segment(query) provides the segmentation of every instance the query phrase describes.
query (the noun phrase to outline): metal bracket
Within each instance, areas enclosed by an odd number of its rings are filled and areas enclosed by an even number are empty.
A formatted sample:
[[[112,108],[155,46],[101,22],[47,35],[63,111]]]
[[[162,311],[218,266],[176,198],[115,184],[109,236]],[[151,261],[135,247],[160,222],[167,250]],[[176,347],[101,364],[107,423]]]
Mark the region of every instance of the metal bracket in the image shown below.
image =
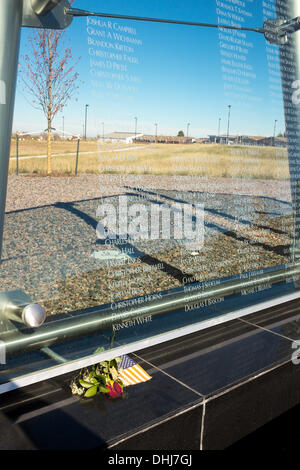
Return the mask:
[[[299,30],[300,30],[300,16],[290,20],[277,19],[273,20],[274,19],[268,19],[264,24],[263,28],[265,37],[268,42],[272,44],[281,45],[285,45],[289,39],[289,35]]]
[[[55,29],[59,30],[67,28],[73,22],[73,17],[66,14],[66,9],[70,8],[69,0],[61,0],[58,4],[56,0],[49,1],[44,3],[39,0],[39,2],[31,0],[23,0],[23,11],[22,26],[24,27],[48,29]],[[36,7],[41,3],[39,9]],[[36,13],[40,11],[40,14]]]
[[[43,15],[52,10],[52,9],[59,4],[61,0],[31,0],[31,4],[33,9],[35,13],[39,15]]]
[[[21,290],[16,290],[12,291],[0,292],[0,329],[3,332],[15,329],[11,321],[21,323],[30,328],[35,328],[42,325],[46,319],[46,315],[43,307],[38,304],[33,304],[31,298]]]

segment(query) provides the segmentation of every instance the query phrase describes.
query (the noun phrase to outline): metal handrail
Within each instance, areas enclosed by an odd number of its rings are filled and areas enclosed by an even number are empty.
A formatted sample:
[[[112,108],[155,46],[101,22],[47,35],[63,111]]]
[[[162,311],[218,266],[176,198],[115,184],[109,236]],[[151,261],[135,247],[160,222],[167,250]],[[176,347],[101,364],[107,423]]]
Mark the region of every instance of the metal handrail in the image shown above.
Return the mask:
[[[290,278],[296,279],[300,277],[300,263],[264,273],[252,277],[253,273],[245,274],[243,279],[228,280],[220,283],[207,288],[201,283],[187,285],[193,292],[180,291],[167,293],[162,299],[139,304],[139,299],[131,299],[124,301],[136,305],[129,308],[122,306],[122,302],[115,304],[122,307],[112,310],[112,306],[100,307],[89,313],[81,314],[63,319],[47,322],[32,332],[28,329],[21,331],[12,331],[1,335],[0,339],[5,344],[7,356],[15,354],[47,347],[69,340],[89,335],[97,332],[111,329],[113,325],[145,316],[155,316],[177,311],[194,304],[220,298],[225,298],[239,294],[244,291],[266,284],[272,285],[283,282]],[[197,304],[194,308],[200,308]]]

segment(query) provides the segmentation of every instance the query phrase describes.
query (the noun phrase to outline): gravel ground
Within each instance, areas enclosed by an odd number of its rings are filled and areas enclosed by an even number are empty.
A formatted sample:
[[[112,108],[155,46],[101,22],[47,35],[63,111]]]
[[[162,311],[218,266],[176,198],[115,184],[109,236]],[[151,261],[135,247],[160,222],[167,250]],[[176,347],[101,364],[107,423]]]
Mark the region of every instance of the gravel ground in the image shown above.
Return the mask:
[[[292,241],[293,225],[289,184],[285,181],[189,177],[153,176],[81,175],[77,177],[32,177],[11,175],[9,179],[7,201],[3,257],[0,276],[3,290],[21,289],[43,304],[49,314],[66,313],[79,309],[182,286],[187,282],[213,279],[289,262],[289,247]],[[112,262],[103,262],[94,255],[109,250],[120,250],[120,246],[106,246],[96,238],[97,217],[96,212],[99,205],[104,201],[117,205],[119,194],[128,194],[132,203],[155,204],[174,204],[180,202],[196,202],[205,204],[205,229],[204,246],[193,254],[175,240],[140,241],[128,243],[125,247],[129,254],[125,262],[112,266]]]
[[[219,194],[233,194],[265,197],[279,199],[290,202],[289,181],[259,180],[248,180],[237,178],[207,178],[184,176],[179,176],[175,178],[171,176],[158,176],[142,175],[138,177],[134,175],[119,176],[113,175],[80,175],[76,177],[36,177],[10,175],[8,179],[8,186],[6,210],[7,212],[51,204],[58,202],[68,202],[84,200],[103,196],[125,193],[121,189],[121,183],[130,186],[139,186],[144,188],[155,187],[167,190],[171,188],[180,191],[198,191]]]

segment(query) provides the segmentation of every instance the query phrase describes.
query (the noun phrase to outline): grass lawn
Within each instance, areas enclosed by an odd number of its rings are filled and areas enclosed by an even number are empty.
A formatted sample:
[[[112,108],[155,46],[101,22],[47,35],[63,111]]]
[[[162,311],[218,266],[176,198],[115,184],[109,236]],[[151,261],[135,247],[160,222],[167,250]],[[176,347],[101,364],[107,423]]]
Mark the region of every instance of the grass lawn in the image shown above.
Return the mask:
[[[111,144],[104,144],[93,141],[81,141],[78,173],[101,174],[127,174],[182,175],[216,177],[239,177],[263,179],[287,179],[289,175],[288,161],[286,149],[270,147],[254,147],[193,144],[185,145],[163,144],[132,144],[126,145],[121,143]],[[53,159],[52,166],[54,174],[73,174],[75,167],[75,157],[77,142],[52,142]],[[19,173],[26,173],[46,174],[47,158],[21,158],[19,162]],[[19,157],[38,156],[45,155],[47,150],[46,142],[27,141],[19,143]],[[12,141],[11,150],[10,173],[15,173],[16,167],[15,151],[16,143]]]

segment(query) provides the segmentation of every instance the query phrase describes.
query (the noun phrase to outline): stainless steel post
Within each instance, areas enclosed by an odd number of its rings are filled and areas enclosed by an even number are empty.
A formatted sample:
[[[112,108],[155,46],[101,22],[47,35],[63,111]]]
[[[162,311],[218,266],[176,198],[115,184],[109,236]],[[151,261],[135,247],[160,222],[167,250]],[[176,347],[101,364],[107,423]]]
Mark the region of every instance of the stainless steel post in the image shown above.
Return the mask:
[[[294,242],[292,246],[292,259],[296,262],[300,257],[300,30],[288,35],[288,41],[286,44],[279,46],[280,54],[280,60],[284,106],[289,159],[290,176],[295,225],[294,238]],[[300,4],[299,0],[276,0],[277,15],[278,19],[291,19],[300,16]]]
[[[5,209],[10,147],[11,135],[14,105],[18,59],[21,27],[22,21],[23,0],[1,0],[0,3],[0,260],[2,250],[3,230]]]

